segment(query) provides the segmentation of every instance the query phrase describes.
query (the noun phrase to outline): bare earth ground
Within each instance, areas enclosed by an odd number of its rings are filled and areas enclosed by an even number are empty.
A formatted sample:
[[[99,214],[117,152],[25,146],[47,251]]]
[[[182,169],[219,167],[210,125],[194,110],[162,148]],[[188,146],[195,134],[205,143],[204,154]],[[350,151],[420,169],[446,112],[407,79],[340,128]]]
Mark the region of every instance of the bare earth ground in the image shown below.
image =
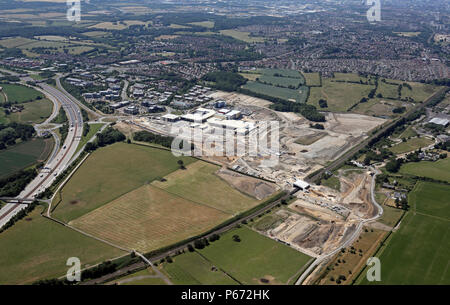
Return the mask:
[[[226,181],[231,185],[240,191],[247,194],[260,200],[264,199],[275,193],[279,188],[276,184],[267,182],[262,180],[243,175],[233,171],[227,169],[221,168],[217,173],[217,175]]]

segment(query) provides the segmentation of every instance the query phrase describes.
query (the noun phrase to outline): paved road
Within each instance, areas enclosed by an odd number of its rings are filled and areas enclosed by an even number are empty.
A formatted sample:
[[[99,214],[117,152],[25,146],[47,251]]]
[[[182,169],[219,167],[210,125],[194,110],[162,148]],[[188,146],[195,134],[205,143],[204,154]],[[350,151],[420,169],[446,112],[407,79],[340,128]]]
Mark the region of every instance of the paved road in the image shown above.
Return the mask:
[[[61,104],[65,111],[69,121],[69,131],[62,148],[58,151],[54,157],[49,159],[45,165],[44,168],[32,182],[28,184],[26,188],[19,194],[18,198],[33,198],[39,193],[43,191],[52,184],[58,174],[60,173],[68,166],[73,154],[75,153],[77,146],[82,135],[83,121],[78,105],[72,101],[69,97],[60,91],[46,84],[39,84],[45,93],[53,99],[57,100]],[[7,223],[13,216],[26,207],[25,205],[15,204],[6,204],[0,211],[0,227]]]
[[[372,176],[371,191],[371,198],[372,202],[376,207],[378,212],[374,217],[367,219],[359,219],[361,220],[358,224],[356,229],[352,235],[343,243],[337,248],[331,252],[322,255],[317,258],[302,274],[296,282],[295,285],[300,285],[315,268],[320,264],[333,256],[338,253],[341,249],[349,247],[359,235],[363,227],[366,223],[374,221],[381,217],[383,213],[383,208],[377,202],[374,195],[375,191],[376,180],[376,176],[381,173],[378,169],[374,168],[370,169],[376,173]]]

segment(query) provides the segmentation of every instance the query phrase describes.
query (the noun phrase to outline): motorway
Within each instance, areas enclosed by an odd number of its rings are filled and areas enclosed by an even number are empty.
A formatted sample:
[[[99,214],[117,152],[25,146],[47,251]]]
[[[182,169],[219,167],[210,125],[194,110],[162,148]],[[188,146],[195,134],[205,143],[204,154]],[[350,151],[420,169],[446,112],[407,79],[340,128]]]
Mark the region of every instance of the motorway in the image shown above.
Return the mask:
[[[83,131],[83,119],[78,105],[64,93],[53,87],[43,83],[39,85],[50,99],[58,101],[65,110],[69,123],[69,131],[62,148],[46,163],[44,167],[35,179],[21,192],[17,198],[33,198],[52,184],[58,174],[62,172],[69,164],[76,150]],[[0,228],[4,225],[15,215],[27,206],[23,204],[6,204],[0,211]]]

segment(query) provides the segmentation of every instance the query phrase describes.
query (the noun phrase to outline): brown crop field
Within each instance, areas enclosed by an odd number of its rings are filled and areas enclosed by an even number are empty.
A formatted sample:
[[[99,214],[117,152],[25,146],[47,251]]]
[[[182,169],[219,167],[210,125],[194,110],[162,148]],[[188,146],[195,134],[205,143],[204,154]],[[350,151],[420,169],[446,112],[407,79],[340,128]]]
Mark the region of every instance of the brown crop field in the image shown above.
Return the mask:
[[[145,185],[69,223],[84,231],[121,246],[142,251],[150,251],[160,248],[201,233],[213,227],[226,219],[229,215],[216,209],[192,202],[188,200],[169,193],[150,185]]]

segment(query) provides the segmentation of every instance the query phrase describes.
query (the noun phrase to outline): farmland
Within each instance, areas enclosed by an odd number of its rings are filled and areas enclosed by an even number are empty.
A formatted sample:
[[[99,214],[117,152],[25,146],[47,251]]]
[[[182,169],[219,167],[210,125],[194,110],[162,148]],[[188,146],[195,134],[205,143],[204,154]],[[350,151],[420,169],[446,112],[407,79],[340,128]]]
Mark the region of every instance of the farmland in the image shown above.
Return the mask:
[[[249,43],[257,43],[264,42],[264,38],[262,37],[256,37],[250,36],[250,33],[248,32],[243,32],[235,30],[221,30],[220,33],[225,36],[229,36],[242,41]]]
[[[6,150],[0,151],[0,164],[2,165],[0,169],[0,177],[7,176],[19,170],[23,169],[36,163],[39,161],[44,161],[48,156],[51,152],[53,145],[53,140],[51,139],[46,140],[40,139],[33,139],[16,145]]]
[[[77,148],[77,151],[81,149],[104,125],[105,124],[100,123],[96,123],[94,124],[90,124],[90,128],[89,131],[86,136],[83,136],[80,141]]]
[[[364,103],[360,103],[352,109],[351,113],[355,113],[374,116],[392,117],[397,115],[393,113],[393,108],[404,107],[408,109],[414,104],[399,101],[397,100],[388,100],[381,98],[374,98]]]
[[[303,85],[303,80],[298,78],[281,77],[265,75],[261,75],[257,80],[260,82],[264,83],[278,87],[291,88],[298,88],[302,83]]]
[[[40,216],[41,207],[37,207],[33,212],[0,235],[0,270],[0,284],[28,284],[39,279],[45,278],[58,277],[64,275],[67,270],[66,262],[69,257],[76,257],[80,258],[83,268],[98,263],[102,261],[127,254],[126,253],[99,242],[95,240],[84,236],[70,229],[64,227]]]
[[[235,281],[219,269],[214,268],[213,264],[205,259],[197,252],[187,252],[187,253],[179,255],[173,258],[172,264],[167,262],[163,264],[163,269],[170,279],[174,284],[189,285],[234,285],[238,283]]]
[[[25,123],[36,123],[38,124],[43,122],[51,115],[53,107],[53,103],[47,99],[34,100],[36,101],[23,104],[24,110],[18,112],[12,113],[6,118],[12,122]]]
[[[429,139],[424,137],[419,137],[421,138],[415,137],[417,138],[412,138],[406,141],[407,142],[402,142],[399,144],[392,146],[390,149],[393,153],[398,154],[404,153],[416,150],[420,148],[425,147],[430,145],[434,142],[433,141]]]
[[[61,200],[54,212],[54,216],[65,221],[69,221],[79,217],[137,188],[158,178],[166,175],[178,168],[177,160],[182,159],[187,166],[193,159],[189,158],[175,158],[170,151],[160,150],[138,145],[117,143],[95,151],[85,162],[73,176],[60,192]],[[59,196],[56,197],[54,204],[59,201]]]
[[[34,100],[38,98],[43,98],[43,94],[31,88],[25,86],[12,84],[0,84],[0,88],[1,86],[3,88],[3,92],[6,93],[9,102],[17,103],[21,103],[28,102]]]
[[[301,102],[302,103],[306,101],[308,89],[307,87],[300,87],[300,89],[296,90],[285,88],[281,88],[256,82],[250,81],[242,87],[245,89],[247,89],[256,93],[262,94],[270,96],[287,100],[293,100],[297,102]]]
[[[198,203],[204,205],[208,206],[228,214],[232,214],[244,211],[258,204],[258,200],[248,196],[234,189],[227,183],[215,174],[219,167],[202,161],[198,161],[187,166],[187,170],[179,170],[164,177],[166,181],[153,181],[153,185],[170,193]]]
[[[144,185],[93,211],[81,217],[70,222],[70,224],[82,230],[120,246],[146,252],[160,248],[201,233],[213,227],[230,216],[215,209],[195,203],[181,197],[173,195],[150,185]]]
[[[382,263],[381,282],[372,282],[386,285],[391,284],[450,284],[450,272],[448,268],[448,254],[450,250],[450,232],[448,206],[448,201],[442,199],[450,197],[450,192],[448,186],[432,183],[419,182],[409,196],[409,203],[412,210],[406,213],[399,230],[395,232],[384,247],[377,253]],[[370,284],[363,276],[358,280],[363,284]]]
[[[336,112],[345,112],[360,101],[363,97],[367,97],[369,93],[375,86],[351,83],[336,82],[329,79],[322,79],[322,87],[314,87],[310,88],[310,95],[307,103],[313,105],[320,109]],[[327,101],[328,107],[326,108],[320,108],[318,103],[321,98]]]
[[[259,284],[263,283],[278,284],[286,284],[295,281],[295,276],[299,270],[307,264],[310,259],[307,255],[301,253],[289,247],[257,233],[245,227],[241,227],[230,231],[224,234],[219,240],[214,242],[210,246],[198,251],[210,262],[217,267],[222,269],[243,284]],[[240,240],[239,242],[233,240],[234,235],[239,236]]]
[[[306,85],[309,86],[320,86],[321,84],[321,78],[320,74],[316,72],[317,73],[303,73],[304,76],[306,81]]]
[[[414,163],[407,163],[403,165],[400,170],[400,173],[418,176],[431,178],[444,181],[450,182],[450,158],[445,158],[447,159],[436,161],[438,162],[425,161]]]

